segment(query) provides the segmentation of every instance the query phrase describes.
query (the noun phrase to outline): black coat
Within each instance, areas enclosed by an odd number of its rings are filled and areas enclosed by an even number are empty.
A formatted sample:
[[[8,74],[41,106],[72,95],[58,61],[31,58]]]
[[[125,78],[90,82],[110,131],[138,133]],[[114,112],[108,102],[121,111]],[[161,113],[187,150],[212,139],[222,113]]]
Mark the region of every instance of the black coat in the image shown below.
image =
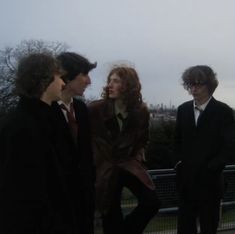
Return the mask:
[[[62,158],[61,159],[67,173],[66,179],[66,183],[68,184],[70,196],[74,202],[74,206],[77,219],[79,226],[80,233],[85,234],[92,234],[94,231],[93,222],[94,224],[94,198],[95,194],[94,190],[95,172],[91,147],[90,122],[88,117],[88,113],[86,105],[83,101],[78,100],[74,99],[73,102],[75,112],[75,116],[78,124],[78,135],[76,143],[75,143],[69,128],[68,124],[60,107],[57,103],[53,103],[52,107],[56,115],[54,121],[57,127],[57,142],[59,143],[58,147],[60,150]]]
[[[33,233],[75,233],[77,229],[74,221],[72,207],[65,181],[63,168],[59,159],[59,153],[56,146],[53,124],[53,113],[50,106],[36,99],[21,98],[16,110],[8,116],[1,125],[0,134],[0,147],[1,151],[0,162],[0,234],[11,233]]]
[[[177,169],[178,187],[181,195],[186,198],[192,200],[207,200],[213,197],[222,197],[224,188],[223,187],[223,176],[222,171],[229,160],[229,159],[234,153],[233,149],[234,145],[234,130],[233,126],[234,122],[233,111],[229,106],[212,98],[200,117],[197,126],[195,125],[193,101],[187,102],[178,107],[176,126],[176,150],[178,158],[182,162]]]

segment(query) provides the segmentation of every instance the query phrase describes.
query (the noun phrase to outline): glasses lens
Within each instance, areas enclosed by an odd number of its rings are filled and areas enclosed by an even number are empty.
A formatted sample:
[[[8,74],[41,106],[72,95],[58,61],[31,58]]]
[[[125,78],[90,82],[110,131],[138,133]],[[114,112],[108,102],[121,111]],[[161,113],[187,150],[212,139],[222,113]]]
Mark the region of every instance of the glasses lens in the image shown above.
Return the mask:
[[[195,87],[199,87],[205,85],[206,83],[207,82],[203,81],[198,80],[200,81],[194,81],[189,83],[188,86],[190,88]]]

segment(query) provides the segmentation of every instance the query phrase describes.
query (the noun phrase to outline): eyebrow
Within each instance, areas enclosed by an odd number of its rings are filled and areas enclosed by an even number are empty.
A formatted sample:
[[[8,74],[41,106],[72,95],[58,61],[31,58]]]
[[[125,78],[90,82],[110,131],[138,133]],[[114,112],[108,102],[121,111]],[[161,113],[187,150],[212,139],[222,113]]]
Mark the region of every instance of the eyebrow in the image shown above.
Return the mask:
[[[111,79],[113,81],[120,81],[122,80],[118,77],[111,78],[110,76],[109,81],[110,83]]]
[[[190,85],[195,85],[199,84],[203,85],[207,83],[206,81],[198,80],[194,81],[190,81],[185,84]]]

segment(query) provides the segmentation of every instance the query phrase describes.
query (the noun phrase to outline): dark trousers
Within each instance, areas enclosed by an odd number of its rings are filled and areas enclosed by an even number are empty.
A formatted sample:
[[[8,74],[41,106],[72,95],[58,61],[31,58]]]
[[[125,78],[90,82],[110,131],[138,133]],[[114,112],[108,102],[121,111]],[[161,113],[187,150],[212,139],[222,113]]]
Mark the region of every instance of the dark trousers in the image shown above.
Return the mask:
[[[219,197],[218,199],[211,198],[210,200],[204,201],[189,201],[181,200],[179,206],[178,221],[177,234],[197,234],[197,219],[200,225],[200,234],[216,234],[219,221],[220,213],[220,201]]]
[[[157,196],[155,191],[150,189],[143,184],[140,180],[130,173],[122,169],[118,170],[118,182],[115,190],[112,197],[111,206],[108,212],[102,216],[104,234],[122,234],[126,233],[135,234],[141,234],[152,217],[157,213],[160,206],[160,202]],[[138,204],[131,212],[125,216],[123,215],[121,207],[121,197],[122,191],[124,187],[127,187],[134,195],[137,198]]]

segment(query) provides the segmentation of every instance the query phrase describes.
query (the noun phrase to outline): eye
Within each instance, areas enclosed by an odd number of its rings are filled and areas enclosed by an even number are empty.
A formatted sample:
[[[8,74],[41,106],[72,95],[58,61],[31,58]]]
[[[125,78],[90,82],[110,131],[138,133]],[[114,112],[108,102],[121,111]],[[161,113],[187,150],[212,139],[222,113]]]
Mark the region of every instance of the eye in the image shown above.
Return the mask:
[[[61,75],[60,77],[65,83],[69,83],[67,82],[69,81],[67,76],[65,75]]]

